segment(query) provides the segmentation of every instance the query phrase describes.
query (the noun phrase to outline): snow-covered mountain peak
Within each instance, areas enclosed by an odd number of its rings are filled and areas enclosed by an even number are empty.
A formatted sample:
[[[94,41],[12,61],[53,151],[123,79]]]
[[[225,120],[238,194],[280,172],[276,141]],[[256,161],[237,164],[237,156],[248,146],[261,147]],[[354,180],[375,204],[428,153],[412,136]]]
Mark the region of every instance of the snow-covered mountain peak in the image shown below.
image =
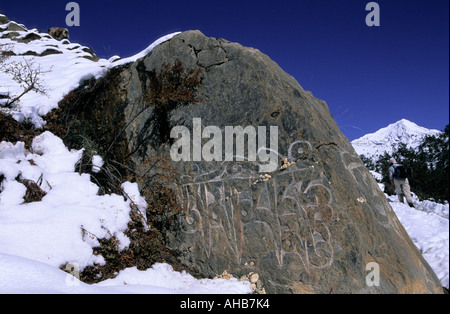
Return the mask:
[[[368,134],[351,142],[352,144],[358,154],[371,158],[381,155],[385,152],[391,154],[394,148],[403,143],[407,145],[407,147],[413,148],[417,148],[424,137],[428,135],[436,135],[442,132],[441,131],[424,128],[406,119],[403,119],[379,130],[374,133]]]

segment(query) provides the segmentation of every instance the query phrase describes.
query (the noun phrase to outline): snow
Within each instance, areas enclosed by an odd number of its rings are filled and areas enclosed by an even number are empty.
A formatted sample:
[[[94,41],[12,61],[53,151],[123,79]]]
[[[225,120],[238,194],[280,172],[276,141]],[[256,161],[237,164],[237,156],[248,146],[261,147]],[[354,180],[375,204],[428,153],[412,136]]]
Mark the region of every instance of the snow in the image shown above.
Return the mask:
[[[129,221],[130,205],[121,196],[115,195],[98,196],[98,187],[90,181],[90,176],[86,174],[80,175],[74,172],[75,165],[81,157],[81,151],[68,151],[60,139],[48,131],[34,139],[32,147],[36,153],[26,152],[17,148],[24,146],[18,143],[13,147],[16,154],[0,160],[0,173],[5,174],[4,188],[0,195],[0,252],[24,257],[47,263],[57,268],[67,262],[74,262],[79,264],[83,267],[103,262],[102,258],[92,255],[92,247],[99,245],[97,238],[107,238],[114,235],[122,239],[126,238],[123,234]],[[41,201],[27,204],[23,204],[26,190],[25,186],[14,179],[20,174],[22,178],[37,182],[41,181],[41,187],[47,194]],[[83,229],[97,237],[92,238],[82,233]],[[123,246],[128,244],[125,239]]]
[[[49,173],[54,173],[69,172],[74,170],[75,164],[79,161],[82,156],[83,150],[69,152],[66,148],[62,140],[51,133],[47,131],[35,138],[32,143],[32,150],[35,154],[31,157],[38,166]]]
[[[411,208],[407,204],[399,203],[397,196],[387,196],[388,199],[394,211],[407,232],[425,259],[434,271],[444,287],[449,288],[449,204],[443,205],[428,201],[420,202],[415,198],[414,204],[417,209]]]
[[[152,44],[142,51],[130,57],[122,59],[118,56],[111,57],[109,60],[110,62],[114,62],[114,66],[122,65],[127,63],[134,62],[138,59],[145,57],[148,53],[149,53],[158,45],[170,39],[174,36],[180,33],[181,32],[176,32],[169,34],[160,38],[154,42]]]
[[[145,271],[139,271],[136,267],[127,269],[121,272],[116,278],[104,281],[98,284],[99,287],[115,287],[128,285],[137,286],[144,286],[154,293],[171,293],[174,291],[181,293],[185,293],[208,294],[215,290],[225,293],[234,293],[245,294],[250,292],[249,287],[249,282],[239,282],[236,278],[226,279],[196,279],[185,272],[174,272],[170,265],[157,263],[152,268]]]
[[[121,186],[125,194],[130,200],[139,209],[143,216],[144,218],[145,216],[145,212],[148,205],[144,197],[141,196],[139,191],[138,184],[136,183],[125,182]]]
[[[374,133],[368,134],[351,142],[358,155],[364,155],[369,158],[376,159],[386,151],[390,155],[393,151],[393,147],[397,147],[401,143],[405,143],[408,148],[417,148],[425,136],[430,135],[437,135],[443,132],[436,130],[432,130],[425,128],[405,119],[399,121],[379,130]]]
[[[247,294],[251,291],[249,282],[240,282],[236,279],[196,279],[185,272],[177,272],[168,264],[155,264],[152,268],[145,271],[140,271],[135,268],[124,269],[115,279],[107,280],[98,284],[88,285],[80,281],[74,276],[44,263],[29,259],[0,253],[0,294],[217,294]]]
[[[370,172],[374,178],[375,178],[377,182],[380,182],[382,180],[383,176],[381,174],[374,171],[370,171]]]
[[[92,170],[95,174],[96,173],[100,172],[102,167],[103,167],[104,163],[102,157],[98,155],[94,155],[92,159]]]

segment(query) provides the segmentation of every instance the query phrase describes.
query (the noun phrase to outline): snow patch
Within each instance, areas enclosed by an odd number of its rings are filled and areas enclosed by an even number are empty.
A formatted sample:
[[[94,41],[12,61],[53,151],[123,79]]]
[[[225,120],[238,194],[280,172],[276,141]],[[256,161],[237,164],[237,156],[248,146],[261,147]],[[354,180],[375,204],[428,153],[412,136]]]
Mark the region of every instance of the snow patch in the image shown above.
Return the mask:
[[[397,216],[414,243],[430,266],[434,271],[444,287],[449,288],[449,217],[448,219],[449,208],[448,204],[444,205],[428,201],[420,202],[417,197],[414,197],[414,204],[416,208],[412,208],[405,204],[398,202],[397,196],[386,196]]]

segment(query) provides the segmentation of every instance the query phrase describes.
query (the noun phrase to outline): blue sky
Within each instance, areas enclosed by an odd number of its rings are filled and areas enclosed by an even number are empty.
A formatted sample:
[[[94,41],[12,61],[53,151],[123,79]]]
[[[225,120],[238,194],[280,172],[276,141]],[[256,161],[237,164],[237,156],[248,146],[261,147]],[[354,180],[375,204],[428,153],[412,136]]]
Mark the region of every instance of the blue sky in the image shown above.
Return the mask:
[[[79,0],[81,26],[69,28],[71,40],[93,48],[98,57],[108,58],[114,55],[130,56],[142,50],[159,37],[175,31],[198,29],[208,36],[222,38],[261,50],[275,61],[288,73],[297,79],[304,89],[312,91],[315,96],[327,101],[331,112],[344,134],[351,140],[372,132],[404,118],[425,127],[442,130],[449,121],[449,0],[380,0],[381,27],[369,27],[365,24],[367,0],[288,0],[267,1],[263,0],[193,1],[152,0],[148,1]],[[65,27],[67,1],[25,1],[1,1],[0,10],[12,20],[43,31],[53,26]]]

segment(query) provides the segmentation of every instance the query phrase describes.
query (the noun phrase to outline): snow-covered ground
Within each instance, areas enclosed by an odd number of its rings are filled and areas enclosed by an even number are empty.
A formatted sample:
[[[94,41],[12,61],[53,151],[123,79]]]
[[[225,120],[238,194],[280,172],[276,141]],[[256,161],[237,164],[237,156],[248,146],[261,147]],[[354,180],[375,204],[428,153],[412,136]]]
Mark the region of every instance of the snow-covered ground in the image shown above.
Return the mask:
[[[21,257],[0,253],[0,294],[247,294],[251,292],[250,283],[234,279],[196,279],[185,272],[175,272],[169,264],[155,264],[152,268],[145,271],[140,271],[135,268],[124,269],[115,279],[107,280],[98,284],[90,285],[81,282],[75,277],[47,264]]]
[[[415,208],[411,208],[408,204],[400,203],[396,195],[389,196],[385,195],[392,208],[412,240],[436,274],[444,287],[449,288],[449,267],[450,263],[449,258],[449,204],[442,204],[426,200],[422,201],[412,192],[412,196]],[[376,180],[380,180],[381,176],[378,172],[370,171]],[[378,183],[382,191],[384,191],[384,184]]]
[[[411,208],[408,204],[399,203],[397,196],[387,196],[388,200],[397,216],[411,238],[425,259],[434,271],[444,287],[449,288],[449,205],[443,205],[428,201],[420,202],[416,197],[414,202],[417,209]]]

